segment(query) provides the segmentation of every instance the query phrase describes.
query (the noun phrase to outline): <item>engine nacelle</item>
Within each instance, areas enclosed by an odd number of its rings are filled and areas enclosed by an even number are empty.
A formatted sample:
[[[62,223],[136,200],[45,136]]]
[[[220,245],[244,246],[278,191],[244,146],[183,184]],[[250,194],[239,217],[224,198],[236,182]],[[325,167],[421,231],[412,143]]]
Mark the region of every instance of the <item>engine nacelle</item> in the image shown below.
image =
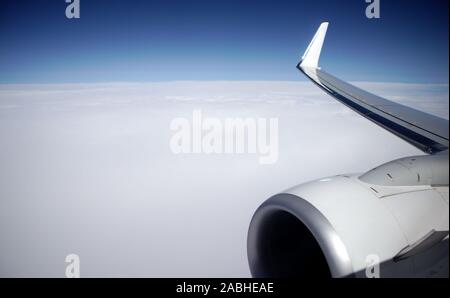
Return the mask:
[[[249,229],[247,246],[250,269],[253,277],[295,277],[299,276],[336,277],[364,277],[373,276],[373,271],[379,269],[380,277],[448,276],[449,253],[448,240],[449,220],[448,185],[406,185],[384,185],[367,183],[380,175],[379,172],[390,168],[386,165],[375,169],[379,173],[362,175],[341,175],[310,182],[290,189],[269,199],[258,208],[253,217]]]

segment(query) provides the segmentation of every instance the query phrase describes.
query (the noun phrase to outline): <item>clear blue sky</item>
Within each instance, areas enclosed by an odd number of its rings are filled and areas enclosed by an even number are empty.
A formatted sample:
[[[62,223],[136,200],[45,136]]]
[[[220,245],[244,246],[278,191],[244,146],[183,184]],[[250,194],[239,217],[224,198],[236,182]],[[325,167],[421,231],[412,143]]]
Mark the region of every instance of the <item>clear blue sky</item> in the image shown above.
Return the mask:
[[[81,0],[81,19],[70,20],[65,17],[65,0],[0,0],[0,83],[49,83],[82,82],[195,80],[305,80],[294,67],[321,21],[329,21],[330,25],[321,61],[324,69],[347,80],[432,83],[448,83],[448,0],[381,0],[381,19],[371,21],[365,17],[365,0],[299,0],[293,1],[235,0],[207,1],[185,0],[156,1],[146,0]]]

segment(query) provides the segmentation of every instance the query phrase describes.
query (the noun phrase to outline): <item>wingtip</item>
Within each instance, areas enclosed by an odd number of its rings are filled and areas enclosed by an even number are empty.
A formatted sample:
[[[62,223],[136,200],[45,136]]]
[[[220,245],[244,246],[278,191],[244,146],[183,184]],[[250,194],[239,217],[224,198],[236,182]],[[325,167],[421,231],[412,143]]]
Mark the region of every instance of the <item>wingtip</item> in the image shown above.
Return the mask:
[[[329,24],[329,22],[322,22],[317,31],[303,55],[301,60],[299,64],[300,67],[307,67],[318,68],[318,66],[320,55],[325,38],[326,34]]]

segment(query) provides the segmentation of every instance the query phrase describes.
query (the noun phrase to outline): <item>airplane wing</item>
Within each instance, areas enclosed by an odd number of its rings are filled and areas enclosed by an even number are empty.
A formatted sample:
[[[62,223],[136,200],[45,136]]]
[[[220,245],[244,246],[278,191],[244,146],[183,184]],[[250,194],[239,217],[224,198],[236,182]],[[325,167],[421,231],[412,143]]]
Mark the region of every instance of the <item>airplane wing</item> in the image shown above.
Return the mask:
[[[327,22],[321,24],[317,32],[309,45],[297,67],[301,71],[316,84],[326,92],[342,103],[366,118],[370,120],[406,141],[424,152],[431,154],[447,150],[449,146],[449,125],[448,120],[443,119],[385,99],[370,93],[343,81],[336,77],[322,70],[318,65],[321,51],[328,26]]]

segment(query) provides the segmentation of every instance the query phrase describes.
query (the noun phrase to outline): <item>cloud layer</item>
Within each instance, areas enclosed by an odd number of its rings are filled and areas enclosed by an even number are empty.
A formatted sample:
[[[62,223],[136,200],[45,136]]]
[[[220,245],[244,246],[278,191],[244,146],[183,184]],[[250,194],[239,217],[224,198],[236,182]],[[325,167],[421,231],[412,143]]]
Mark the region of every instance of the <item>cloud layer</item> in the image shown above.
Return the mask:
[[[414,148],[341,105],[308,82],[217,82],[126,83],[75,85],[0,85],[0,276],[64,276],[66,254],[74,253],[81,257],[81,276],[249,277],[246,254],[246,234],[253,211],[268,197],[292,186],[310,180],[337,174],[365,171],[395,158],[421,153]],[[193,109],[201,109],[207,117],[278,117],[280,129],[279,161],[271,166],[259,165],[256,155],[173,155],[169,148],[170,122],[175,117],[192,117]],[[362,87],[377,94],[448,119],[448,85],[421,85],[374,83],[357,83]]]

